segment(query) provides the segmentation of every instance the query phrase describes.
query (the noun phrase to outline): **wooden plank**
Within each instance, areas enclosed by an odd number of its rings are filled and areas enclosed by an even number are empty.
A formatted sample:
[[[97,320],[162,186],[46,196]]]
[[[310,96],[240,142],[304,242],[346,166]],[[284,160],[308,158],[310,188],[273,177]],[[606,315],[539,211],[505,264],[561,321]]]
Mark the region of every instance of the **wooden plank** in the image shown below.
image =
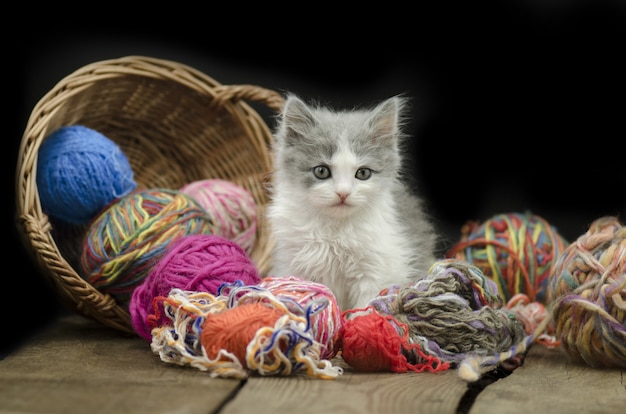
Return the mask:
[[[548,412],[622,413],[626,404],[625,369],[599,370],[569,362],[562,351],[533,346],[521,367],[508,376],[490,384],[482,391],[471,387],[459,378],[456,370],[433,373],[370,373],[356,372],[338,357],[332,362],[345,368],[344,374],[332,380],[313,378],[302,374],[286,377],[252,376],[246,380],[212,378],[205,372],[162,362],[143,339],[121,333],[78,315],[69,315],[62,318],[0,362],[0,412],[23,413],[41,412],[70,414],[74,413],[149,412],[156,414],[173,412],[234,414],[248,412],[252,407],[257,414],[295,411],[300,414],[325,412],[366,413],[404,413],[408,412],[449,413],[527,413],[533,409]]]
[[[524,364],[507,377],[491,384],[480,393],[471,409],[469,414],[477,414],[489,412],[528,414],[540,412],[555,413],[578,413],[623,414],[626,410],[626,369],[595,369],[583,364],[570,363],[562,348],[551,349],[538,345],[533,345],[525,359]]]
[[[303,373],[287,377],[253,376],[244,381],[220,378],[210,378],[207,373],[193,368],[164,363],[150,349],[148,344],[142,339],[124,334],[78,315],[64,317],[0,363],[0,412],[25,413],[41,412],[69,414],[73,413],[146,412],[222,413],[227,414],[247,412],[253,407],[258,414],[297,410],[300,414],[326,412],[367,413],[384,412],[392,414],[414,411],[416,406],[430,413],[455,413],[467,387],[454,370],[437,373],[357,373],[338,357],[332,362],[345,368],[344,374],[335,379],[312,378]]]
[[[215,413],[223,403],[236,393],[241,384],[241,380],[212,378],[200,370],[164,363],[151,351],[148,343],[141,338],[125,335],[78,315],[72,315],[63,318],[19,349],[0,362],[0,412],[23,413],[41,412],[66,414],[77,413],[137,413],[141,412],[160,413]]]
[[[456,370],[452,370],[436,373],[425,372],[421,373],[370,373],[356,372],[336,357],[332,363],[345,367],[344,374],[334,379],[318,379],[300,376],[286,377],[251,377],[234,400],[230,401],[224,408],[222,414],[233,414],[247,412],[250,407],[255,407],[254,414],[274,414],[280,412],[297,412],[298,414],[319,413],[384,413],[388,414],[421,412],[434,414],[441,413],[449,414],[457,412],[457,408],[467,388],[467,384],[458,377]]]

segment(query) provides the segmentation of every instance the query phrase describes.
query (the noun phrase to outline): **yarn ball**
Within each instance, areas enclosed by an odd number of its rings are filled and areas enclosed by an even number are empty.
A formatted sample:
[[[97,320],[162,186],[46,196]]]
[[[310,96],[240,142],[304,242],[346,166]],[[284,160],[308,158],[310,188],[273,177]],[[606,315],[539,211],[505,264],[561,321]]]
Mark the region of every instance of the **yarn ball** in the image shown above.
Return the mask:
[[[527,212],[525,213],[506,213],[493,216],[482,224],[474,221],[467,222],[463,227],[461,240],[446,253],[446,258],[454,258],[467,261],[481,270],[485,276],[495,281],[500,294],[506,302],[519,293],[526,294],[531,300],[545,303],[547,282],[556,262],[568,243],[559,233],[557,229],[540,216]]]
[[[341,355],[345,362],[356,370],[364,372],[406,372],[410,370],[416,372],[429,371],[434,372],[446,370],[450,367],[449,363],[440,361],[437,357],[427,355],[421,350],[419,345],[409,343],[408,330],[405,324],[402,334],[395,328],[396,324],[391,315],[383,315],[375,311],[345,319],[341,340]]]
[[[331,290],[326,285],[292,276],[286,277],[266,277],[260,281],[259,286],[266,289],[288,306],[294,312],[294,308],[289,306],[290,303],[295,303],[304,308],[311,318],[311,326],[314,337],[323,346],[319,356],[323,359],[330,359],[338,353],[338,344],[343,324],[343,318],[335,297]]]
[[[626,368],[626,229],[616,217],[607,216],[595,220],[590,226],[588,231],[567,247],[556,264],[548,284],[548,300],[552,308],[552,314],[556,329],[556,334],[566,352],[573,361],[583,362],[592,367],[601,368]]]
[[[320,358],[320,346],[313,336],[309,315],[303,314],[301,307],[295,306],[295,313],[283,302],[266,289],[256,285],[243,285],[237,283],[222,285],[218,297],[206,292],[185,291],[177,288],[172,289],[167,297],[155,297],[154,313],[149,316],[150,321],[157,321],[161,312],[165,317],[166,323],[153,326],[151,349],[160,356],[163,361],[183,365],[193,366],[207,372],[211,376],[246,378],[251,371],[263,375],[288,375],[298,372],[305,372],[310,376],[328,379],[335,378],[343,373],[343,368],[333,366],[331,362]]]
[[[91,222],[83,241],[80,260],[83,278],[101,292],[110,294],[126,306],[134,290],[145,279],[152,268],[164,255],[171,244],[180,237],[193,234],[211,234],[213,227],[211,219],[203,208],[192,198],[178,191],[167,189],[148,189],[135,191],[111,204]]]
[[[523,339],[525,332],[522,324],[513,318],[511,313],[502,310],[503,301],[497,290],[495,282],[484,275],[479,268],[463,260],[453,259],[444,259],[434,263],[424,277],[411,284],[404,286],[395,285],[383,291],[369,304],[381,314],[393,316],[400,331],[402,325],[406,325],[411,343],[420,344],[422,349],[429,355],[435,356],[444,362],[457,363],[472,355],[489,355],[506,351]]]
[[[85,224],[91,220],[107,205],[114,200],[128,194],[136,188],[133,171],[127,158],[118,145],[110,139],[97,131],[81,125],[73,125],[58,129],[44,139],[38,151],[37,175],[36,180],[42,209],[45,213],[71,224]]]
[[[248,303],[236,306],[225,312],[208,314],[202,327],[201,340],[209,359],[216,360],[220,355],[220,350],[229,350],[247,369],[247,345],[252,342],[256,335],[258,330],[265,327],[273,327],[278,319],[286,314],[281,309],[264,305],[260,303]]]
[[[250,255],[255,244],[257,227],[257,207],[251,193],[244,188],[230,181],[219,179],[205,179],[192,182],[182,187],[180,191],[194,198],[200,205],[204,207],[212,218],[216,226],[215,233],[225,238],[235,241]]]
[[[154,266],[142,283],[133,291],[129,306],[132,324],[135,331],[142,337],[150,342],[152,326],[148,322],[147,317],[153,310],[153,299],[158,296],[167,296],[172,288],[198,292],[207,292],[217,296],[220,286],[226,283],[230,284],[239,281],[246,285],[255,285],[261,281],[256,266],[243,249],[235,242],[213,234],[193,234],[181,237],[173,242],[163,256]]]

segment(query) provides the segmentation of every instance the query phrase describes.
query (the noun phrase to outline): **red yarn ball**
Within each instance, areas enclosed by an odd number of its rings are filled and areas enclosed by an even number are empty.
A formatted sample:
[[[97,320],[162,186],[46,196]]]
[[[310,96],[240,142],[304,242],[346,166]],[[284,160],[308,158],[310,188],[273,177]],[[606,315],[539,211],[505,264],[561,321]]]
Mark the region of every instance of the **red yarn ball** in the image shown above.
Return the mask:
[[[358,371],[371,372],[390,372],[395,360],[403,357],[401,353],[401,339],[394,327],[381,315],[376,312],[344,321],[343,334],[341,342],[342,356],[345,362]]]
[[[217,235],[205,234],[198,234],[181,237],[173,243],[161,260],[157,263],[143,282],[134,290],[129,306],[133,328],[142,337],[150,342],[152,326],[147,320],[148,315],[153,313],[153,300],[159,296],[167,296],[173,288],[197,292],[206,292],[217,296],[220,285],[233,283],[240,281],[245,285],[254,285],[259,284],[261,280],[256,265],[239,244]]]
[[[425,371],[436,372],[448,369],[451,365],[423,352],[418,345],[409,343],[407,334],[401,336],[391,322],[396,320],[391,316],[374,311],[344,321],[341,341],[341,355],[345,362],[356,370],[364,372],[396,372],[400,373],[409,371],[420,372]]]

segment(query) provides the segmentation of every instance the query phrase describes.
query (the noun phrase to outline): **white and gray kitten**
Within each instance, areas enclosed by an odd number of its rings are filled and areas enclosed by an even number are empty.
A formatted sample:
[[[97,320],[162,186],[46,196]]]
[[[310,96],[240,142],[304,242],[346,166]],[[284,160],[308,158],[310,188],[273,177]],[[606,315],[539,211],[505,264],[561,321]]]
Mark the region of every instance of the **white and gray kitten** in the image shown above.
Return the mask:
[[[270,274],[274,276],[295,276],[320,283],[330,288],[342,310],[363,308],[385,288],[398,284],[404,285],[423,277],[434,260],[437,240],[434,228],[423,210],[422,202],[402,180],[402,121],[408,100],[398,96],[390,98],[370,109],[334,110],[328,107],[308,104],[294,94],[288,94],[282,111],[278,117],[273,150],[275,168],[268,211],[268,218],[275,246]]]

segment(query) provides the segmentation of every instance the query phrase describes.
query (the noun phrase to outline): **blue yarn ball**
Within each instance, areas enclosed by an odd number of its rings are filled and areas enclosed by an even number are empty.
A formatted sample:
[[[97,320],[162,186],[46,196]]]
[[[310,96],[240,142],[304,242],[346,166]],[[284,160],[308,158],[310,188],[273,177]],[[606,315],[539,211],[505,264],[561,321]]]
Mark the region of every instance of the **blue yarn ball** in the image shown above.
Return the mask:
[[[115,199],[125,196],[136,188],[133,171],[128,159],[119,146],[101,133],[90,128],[80,125],[74,125],[60,128],[45,138],[38,152],[37,183],[42,209],[47,214],[72,224],[85,224],[95,217],[103,208]]]

